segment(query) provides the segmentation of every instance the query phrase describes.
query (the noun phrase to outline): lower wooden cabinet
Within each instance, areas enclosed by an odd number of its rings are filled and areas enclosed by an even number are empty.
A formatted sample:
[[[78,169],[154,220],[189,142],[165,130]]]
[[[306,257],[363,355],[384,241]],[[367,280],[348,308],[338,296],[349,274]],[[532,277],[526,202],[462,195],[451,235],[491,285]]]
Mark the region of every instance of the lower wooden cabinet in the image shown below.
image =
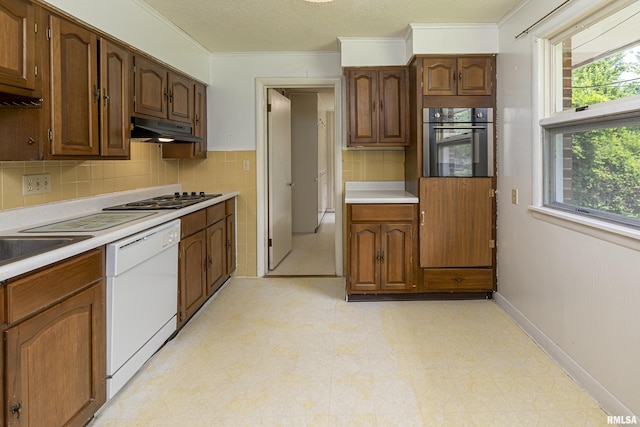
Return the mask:
[[[104,297],[104,252],[102,248],[81,255],[9,281],[5,286],[8,328],[4,331],[5,353],[5,404],[4,413],[7,425],[16,426],[83,426],[106,401],[106,335]]]
[[[235,206],[235,199],[233,198],[187,215],[182,217],[181,228],[182,239],[179,248],[180,259],[179,264],[178,309],[178,327],[183,326],[198,310],[226,281],[235,269],[235,210],[230,210],[229,206]]]
[[[348,260],[347,289],[348,293],[379,293],[412,292],[416,290],[414,254],[416,250],[416,229],[417,209],[416,205],[406,204],[359,204],[348,206],[347,218],[348,240],[347,248]]]

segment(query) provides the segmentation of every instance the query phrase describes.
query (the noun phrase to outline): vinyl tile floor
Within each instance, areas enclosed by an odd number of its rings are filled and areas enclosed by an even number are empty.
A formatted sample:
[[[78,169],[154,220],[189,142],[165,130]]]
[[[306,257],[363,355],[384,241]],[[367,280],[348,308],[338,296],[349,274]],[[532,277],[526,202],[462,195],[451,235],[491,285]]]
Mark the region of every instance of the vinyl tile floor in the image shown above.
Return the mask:
[[[344,278],[232,278],[194,317],[95,417],[90,427],[155,426],[233,426],[367,426],[606,426],[606,413],[491,301],[344,302]]]

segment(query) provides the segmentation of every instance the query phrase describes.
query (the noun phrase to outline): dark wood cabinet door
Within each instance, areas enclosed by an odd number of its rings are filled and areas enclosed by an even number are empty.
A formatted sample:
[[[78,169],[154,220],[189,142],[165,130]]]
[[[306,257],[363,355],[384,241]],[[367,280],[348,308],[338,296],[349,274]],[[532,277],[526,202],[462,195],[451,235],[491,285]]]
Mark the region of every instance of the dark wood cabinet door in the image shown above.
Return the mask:
[[[412,224],[381,224],[381,238],[381,275],[380,288],[386,290],[406,290],[411,289],[412,285],[411,280],[411,255],[412,249],[411,234]]]
[[[351,224],[349,231],[350,235],[349,239],[350,243],[350,289],[354,291],[373,291],[379,289],[380,277],[380,224]]]
[[[407,92],[408,72],[406,69],[400,70],[389,70],[383,69],[379,71],[379,111],[378,115],[379,119],[378,127],[379,137],[379,142],[387,144],[392,143],[405,143],[407,136]]]
[[[36,54],[35,13],[34,6],[28,2],[21,0],[1,0],[0,5],[0,28],[2,28],[2,45],[0,57],[0,86],[4,85],[31,90],[35,89],[35,82],[36,78],[35,71]]]
[[[193,125],[193,134],[203,139],[201,143],[194,143],[194,158],[206,158],[207,150],[207,111],[206,90],[206,86],[197,82],[194,86],[194,102]]]
[[[456,95],[457,91],[456,82],[457,62],[456,58],[423,58],[423,95]]]
[[[226,270],[227,269],[226,262],[227,244],[226,223],[223,219],[206,228],[207,250],[207,291],[208,295],[212,295],[223,284],[227,277]]]
[[[129,77],[130,73],[130,52],[125,48],[103,39],[100,43],[101,51],[101,131],[101,157],[123,157],[128,158],[130,154],[130,135],[129,131],[130,121],[129,103],[130,91]]]
[[[156,63],[139,56],[135,56],[134,60],[135,64],[135,98],[134,107],[135,113],[143,114],[160,118],[167,118],[167,107],[169,95],[167,78],[168,78],[167,69]]]
[[[236,223],[236,217],[234,213],[227,215],[226,220],[226,236],[227,240],[226,249],[226,272],[229,276],[236,268],[236,237],[235,233]],[[231,201],[227,201],[227,207],[231,203],[235,202],[233,198]]]
[[[193,81],[187,78],[172,73],[168,73],[168,80],[169,101],[168,106],[168,119],[192,124],[194,101],[193,92],[194,94],[194,88]]]
[[[105,357],[106,353],[103,297],[102,284],[97,284],[5,331],[6,353],[6,378],[7,392],[5,409],[8,424],[12,426],[83,426],[103,404],[106,396],[105,377],[106,368]],[[19,413],[11,408],[20,408]]]
[[[377,119],[378,99],[378,73],[374,70],[350,70],[348,73],[348,112],[349,116],[348,143],[354,145],[377,142],[377,131],[378,123]]]
[[[457,89],[458,95],[492,95],[492,76],[493,70],[491,57],[462,57],[458,59],[458,70]]]
[[[65,19],[51,15],[50,20],[51,35],[50,54],[51,69],[50,74],[52,136],[51,155],[83,155],[94,156],[99,154],[98,110],[99,106],[97,39],[96,34]]]
[[[179,286],[179,326],[183,325],[200,307],[206,300],[207,296],[206,269],[206,238],[205,229],[183,239],[180,243]]]
[[[420,266],[424,268],[441,267],[491,267],[493,255],[492,243],[493,203],[494,199],[491,194],[492,178],[420,178],[420,211],[421,216],[420,233]]]

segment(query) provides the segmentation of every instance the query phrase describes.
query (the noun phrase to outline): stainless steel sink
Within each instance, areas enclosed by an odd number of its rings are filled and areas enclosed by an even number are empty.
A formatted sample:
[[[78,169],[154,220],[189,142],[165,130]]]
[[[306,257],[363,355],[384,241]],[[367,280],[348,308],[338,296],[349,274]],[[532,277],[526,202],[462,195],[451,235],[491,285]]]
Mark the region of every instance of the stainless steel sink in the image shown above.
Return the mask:
[[[92,237],[86,235],[82,236],[10,236],[0,237],[0,266],[62,247]]]

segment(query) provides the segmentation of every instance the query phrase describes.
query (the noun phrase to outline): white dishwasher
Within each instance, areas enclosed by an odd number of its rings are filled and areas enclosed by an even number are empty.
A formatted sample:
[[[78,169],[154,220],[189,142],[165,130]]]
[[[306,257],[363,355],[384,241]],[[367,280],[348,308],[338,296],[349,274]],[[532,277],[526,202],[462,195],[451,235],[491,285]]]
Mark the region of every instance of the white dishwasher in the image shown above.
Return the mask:
[[[176,329],[177,320],[178,268],[178,245],[180,238],[180,220],[176,220],[107,245],[106,264],[107,288],[106,302],[107,312],[107,399],[112,398],[159,348],[163,345]]]

